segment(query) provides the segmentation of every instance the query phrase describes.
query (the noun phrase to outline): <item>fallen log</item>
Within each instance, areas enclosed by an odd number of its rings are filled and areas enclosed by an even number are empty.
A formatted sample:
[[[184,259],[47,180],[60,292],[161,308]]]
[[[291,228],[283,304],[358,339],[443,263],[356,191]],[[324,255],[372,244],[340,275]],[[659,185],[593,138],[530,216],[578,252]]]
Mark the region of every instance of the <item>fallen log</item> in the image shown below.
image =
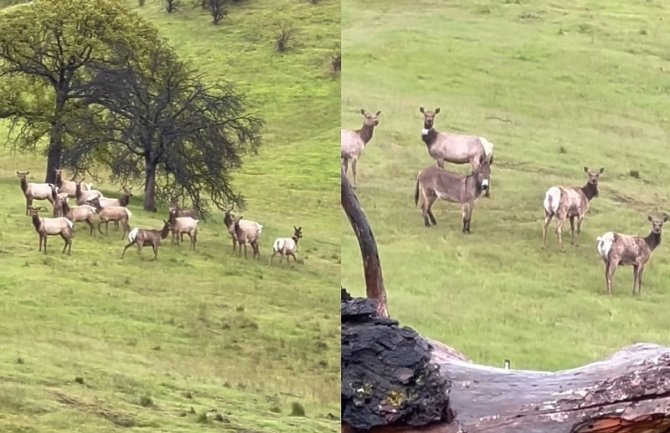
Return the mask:
[[[368,277],[366,268],[367,299],[352,298],[342,289],[342,432],[347,433],[581,433],[670,433],[670,348],[649,344],[638,344],[626,347],[605,360],[574,369],[555,372],[508,370],[474,364],[449,346],[426,340],[410,328],[402,327],[384,314],[387,301],[385,289],[378,279]],[[365,266],[371,262],[375,267],[371,273],[382,276],[376,249],[364,244],[375,242],[362,210],[353,225],[364,257],[373,251],[377,261],[363,261]],[[356,211],[358,202],[353,194],[344,194],[348,182],[343,185],[342,203],[346,211]]]

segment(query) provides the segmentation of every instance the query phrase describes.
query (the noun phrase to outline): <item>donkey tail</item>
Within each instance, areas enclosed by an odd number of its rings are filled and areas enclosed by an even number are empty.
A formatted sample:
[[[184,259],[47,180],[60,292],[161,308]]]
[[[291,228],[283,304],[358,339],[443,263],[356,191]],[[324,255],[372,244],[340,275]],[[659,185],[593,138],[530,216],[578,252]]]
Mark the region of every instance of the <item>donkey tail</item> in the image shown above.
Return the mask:
[[[415,202],[415,206],[418,206],[419,194],[419,179],[417,175],[417,179],[416,183],[414,196]]]

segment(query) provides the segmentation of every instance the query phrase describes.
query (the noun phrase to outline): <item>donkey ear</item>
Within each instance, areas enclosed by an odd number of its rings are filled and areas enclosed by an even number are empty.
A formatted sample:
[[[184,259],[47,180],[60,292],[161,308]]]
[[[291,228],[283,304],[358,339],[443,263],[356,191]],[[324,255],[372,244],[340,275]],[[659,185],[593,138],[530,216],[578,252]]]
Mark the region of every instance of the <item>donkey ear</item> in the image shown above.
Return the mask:
[[[440,107],[436,108],[434,112],[435,112],[435,114],[441,113],[440,112],[440,108],[438,108]]]
[[[588,167],[584,166],[584,172],[587,173],[588,173]]]
[[[600,168],[599,172],[601,175],[604,171],[604,168]]]
[[[421,106],[420,105],[419,110],[421,113],[424,113],[424,108],[425,107]]]

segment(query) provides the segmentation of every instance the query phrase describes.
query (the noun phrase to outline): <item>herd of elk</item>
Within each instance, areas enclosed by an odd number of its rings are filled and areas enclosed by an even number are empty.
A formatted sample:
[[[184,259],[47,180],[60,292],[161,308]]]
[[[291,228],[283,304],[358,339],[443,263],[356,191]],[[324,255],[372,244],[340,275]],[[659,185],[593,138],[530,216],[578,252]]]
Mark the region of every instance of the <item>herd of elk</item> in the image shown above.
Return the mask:
[[[46,251],[47,240],[48,236],[60,235],[66,243],[62,252],[70,254],[75,223],[85,222],[89,227],[89,236],[95,235],[95,220],[99,234],[108,235],[110,222],[123,226],[122,239],[127,238],[129,242],[122,251],[121,258],[125,256],[126,250],[136,244],[139,254],[143,246],[151,246],[154,253],[153,260],[157,260],[160,241],[172,233],[172,245],[180,245],[185,234],[190,238],[190,250],[195,250],[198,238],[198,211],[180,208],[175,197],[169,204],[168,218],[161,229],[131,228],[129,221],[133,214],[128,207],[132,193],[132,187],[123,187],[123,192],[120,198],[105,197],[100,191],[93,190],[91,185],[84,184],[82,179],[63,180],[63,170],[56,170],[56,183],[29,183],[27,179],[30,171],[16,171],[26,203],[26,212],[31,218],[34,227],[39,236],[39,252]],[[260,258],[260,237],[263,226],[257,222],[234,216],[232,207],[224,212],[224,224],[233,241],[233,250],[239,249],[240,256],[243,248],[247,259],[247,247],[251,246],[253,250],[253,258]],[[302,238],[302,229],[294,227],[294,236],[290,238],[277,238],[273,245],[273,258],[277,253],[287,257],[292,256],[295,263],[298,239]],[[40,217],[39,211],[48,211],[45,207],[34,208],[32,205],[34,200],[47,200],[53,205],[53,218]],[[68,198],[75,198],[77,205],[70,206]],[[101,230],[105,223],[105,233]]]

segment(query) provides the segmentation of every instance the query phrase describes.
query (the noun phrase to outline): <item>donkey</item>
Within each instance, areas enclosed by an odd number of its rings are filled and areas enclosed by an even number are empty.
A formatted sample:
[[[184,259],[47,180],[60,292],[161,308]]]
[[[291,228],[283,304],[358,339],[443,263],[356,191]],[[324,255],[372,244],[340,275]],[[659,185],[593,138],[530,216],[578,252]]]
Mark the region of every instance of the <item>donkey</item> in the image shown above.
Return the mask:
[[[563,250],[562,233],[562,228],[567,218],[570,218],[571,232],[571,243],[576,246],[575,231],[575,218],[577,221],[577,234],[581,234],[581,225],[584,218],[589,209],[590,201],[594,198],[598,196],[598,185],[600,175],[604,172],[604,168],[600,168],[599,171],[590,171],[588,167],[584,167],[584,171],[587,175],[587,183],[582,187],[572,187],[554,186],[548,189],[545,195],[543,204],[545,216],[543,231],[543,244],[546,248],[547,240],[547,229],[555,215],[557,218],[557,223],[556,232],[561,251]]]
[[[654,250],[660,245],[661,241],[662,226],[669,218],[667,214],[661,219],[656,219],[648,215],[648,219],[651,224],[651,231],[646,237],[626,235],[614,232],[607,232],[597,238],[597,250],[605,265],[605,277],[608,294],[612,296],[612,278],[617,266],[632,265],[634,274],[633,289],[633,294],[640,295],[642,276],[645,267],[651,258]]]
[[[470,163],[473,170],[477,169],[483,155],[492,166],[493,162],[493,147],[495,146],[484,137],[443,132],[437,131],[434,126],[434,120],[436,115],[440,113],[439,107],[432,111],[426,110],[421,105],[418,110],[424,115],[424,126],[422,130],[422,141],[426,144],[429,155],[436,160],[439,167],[444,169],[444,163],[448,161],[453,163],[460,164]],[[490,184],[485,193],[486,198],[490,196]]]
[[[350,160],[353,176],[353,187],[356,187],[357,162],[367,144],[372,138],[375,127],[379,125],[379,117],[382,111],[377,111],[375,115],[369,114],[363,108],[359,111],[364,117],[362,128],[355,130],[341,129],[341,149],[342,169],[346,177],[348,170]]]
[[[414,197],[416,206],[421,196],[422,202],[421,207],[425,225],[429,227],[438,224],[430,208],[439,197],[446,201],[461,204],[462,218],[463,224],[462,233],[470,233],[470,224],[475,203],[482,193],[489,189],[491,169],[489,160],[482,154],[477,169],[473,170],[471,174],[465,175],[451,172],[435,166],[429,166],[418,173]]]

